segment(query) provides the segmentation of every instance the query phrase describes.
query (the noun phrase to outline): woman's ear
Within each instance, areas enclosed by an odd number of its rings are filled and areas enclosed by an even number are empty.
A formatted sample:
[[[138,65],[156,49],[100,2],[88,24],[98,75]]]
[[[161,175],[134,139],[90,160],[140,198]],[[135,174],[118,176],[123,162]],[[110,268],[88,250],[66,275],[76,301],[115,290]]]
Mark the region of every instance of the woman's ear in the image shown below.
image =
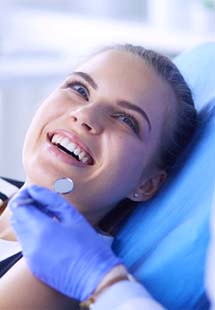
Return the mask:
[[[136,190],[129,194],[127,198],[128,198],[133,201],[139,202],[144,201],[146,201],[153,197],[167,178],[167,174],[165,170],[159,170],[152,176],[139,185],[136,189]]]

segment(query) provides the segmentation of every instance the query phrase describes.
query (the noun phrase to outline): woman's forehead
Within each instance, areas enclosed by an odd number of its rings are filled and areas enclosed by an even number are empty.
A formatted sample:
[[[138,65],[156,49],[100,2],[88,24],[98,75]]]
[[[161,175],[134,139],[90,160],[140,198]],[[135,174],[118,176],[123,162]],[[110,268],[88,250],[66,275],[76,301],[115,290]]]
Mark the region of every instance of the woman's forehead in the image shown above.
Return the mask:
[[[106,75],[111,74],[119,75],[124,73],[124,76],[130,76],[134,73],[140,73],[144,69],[148,69],[148,66],[143,59],[138,56],[132,54],[128,52],[123,51],[111,50],[107,50],[109,51],[102,52],[92,57],[86,62],[77,68],[77,70],[83,69],[93,73],[106,73]]]
[[[134,55],[129,52],[113,50],[109,50],[96,55],[77,68],[76,71],[87,73],[97,85],[100,90],[111,92],[112,95],[121,96],[128,100],[142,101],[162,101],[162,99],[168,97],[169,89],[166,82],[156,73],[154,69],[138,56]]]

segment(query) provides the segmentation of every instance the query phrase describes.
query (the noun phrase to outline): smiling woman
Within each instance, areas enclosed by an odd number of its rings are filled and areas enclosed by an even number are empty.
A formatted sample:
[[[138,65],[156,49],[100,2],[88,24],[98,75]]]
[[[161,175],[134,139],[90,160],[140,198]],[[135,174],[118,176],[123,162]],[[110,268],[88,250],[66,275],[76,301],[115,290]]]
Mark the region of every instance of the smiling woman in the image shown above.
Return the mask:
[[[34,117],[26,135],[23,151],[23,163],[26,175],[25,187],[35,184],[52,189],[55,180],[64,177],[72,178],[74,182],[74,191],[65,197],[69,203],[79,210],[93,226],[97,227],[99,222],[124,203],[124,209],[120,209],[120,218],[131,209],[125,207],[128,203],[133,206],[137,202],[145,201],[154,196],[164,182],[176,159],[189,142],[194,132],[197,119],[191,93],[179,71],[171,61],[165,57],[139,46],[125,45],[118,45],[103,49],[78,67],[66,79],[40,106]],[[51,290],[29,275],[22,259],[3,278],[7,291],[14,286],[20,275],[24,293],[26,283],[24,279],[26,274],[33,288],[45,298],[34,301],[39,308],[45,304],[53,305],[55,299],[61,300],[59,295],[52,296]],[[1,234],[3,240],[17,240],[9,224],[9,211],[7,207],[1,217],[2,229]],[[32,297],[20,292],[18,299],[19,305],[29,305]],[[13,299],[6,298],[4,306],[12,305]],[[112,217],[111,225],[117,222],[116,217]],[[42,293],[47,290],[49,296]],[[66,301],[62,298],[62,305]]]

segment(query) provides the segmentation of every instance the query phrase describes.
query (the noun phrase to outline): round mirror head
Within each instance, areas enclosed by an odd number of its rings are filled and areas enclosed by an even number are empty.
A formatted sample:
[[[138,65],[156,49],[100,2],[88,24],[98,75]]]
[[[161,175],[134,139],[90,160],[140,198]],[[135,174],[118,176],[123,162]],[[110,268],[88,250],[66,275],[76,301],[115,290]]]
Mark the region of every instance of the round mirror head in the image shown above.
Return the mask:
[[[74,187],[74,183],[73,183],[72,179],[68,178],[62,178],[55,180],[54,185],[54,191],[61,194],[67,194],[72,192]]]

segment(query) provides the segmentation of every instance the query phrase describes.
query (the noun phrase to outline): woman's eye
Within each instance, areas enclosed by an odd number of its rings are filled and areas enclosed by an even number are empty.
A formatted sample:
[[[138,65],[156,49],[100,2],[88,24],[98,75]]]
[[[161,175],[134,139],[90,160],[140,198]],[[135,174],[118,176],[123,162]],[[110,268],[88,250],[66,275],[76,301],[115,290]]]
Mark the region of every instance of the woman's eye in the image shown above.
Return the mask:
[[[131,128],[134,132],[138,134],[139,132],[139,125],[136,119],[132,116],[126,113],[119,113],[114,116],[114,117],[119,119],[119,120],[123,122]]]
[[[68,87],[72,89],[76,92],[78,93],[84,98],[88,101],[89,99],[89,94],[88,90],[82,83],[78,82],[70,82],[72,83],[68,83],[67,86]]]

